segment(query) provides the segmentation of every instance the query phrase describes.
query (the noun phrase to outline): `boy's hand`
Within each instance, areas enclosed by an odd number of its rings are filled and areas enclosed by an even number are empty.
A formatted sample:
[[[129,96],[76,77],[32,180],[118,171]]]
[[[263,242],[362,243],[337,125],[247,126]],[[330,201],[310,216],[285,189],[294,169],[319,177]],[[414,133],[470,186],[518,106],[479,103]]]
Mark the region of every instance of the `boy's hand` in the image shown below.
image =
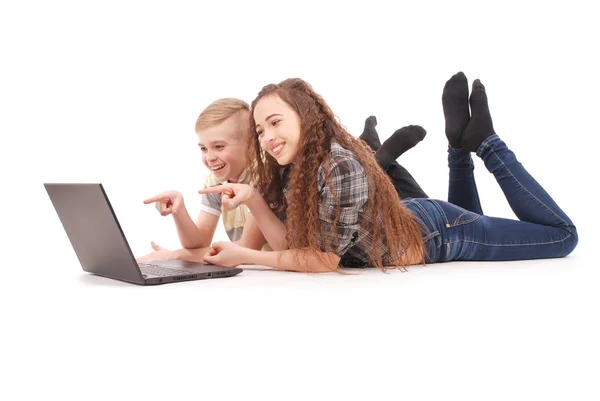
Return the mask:
[[[165,260],[169,260],[178,259],[178,252],[166,249],[159,246],[152,241],[151,246],[154,251],[150,253],[136,259],[137,263],[145,262]]]
[[[144,200],[144,204],[149,204],[154,202],[156,208],[162,216],[166,216],[172,214],[176,216],[183,204],[183,197],[180,192],[174,191],[167,191],[153,197]]]
[[[218,193],[222,193],[222,204],[226,210],[232,210],[238,207],[242,203],[250,199],[255,193],[255,189],[251,186],[247,184],[229,183],[224,184],[202,189],[203,190],[197,191],[201,194]]]

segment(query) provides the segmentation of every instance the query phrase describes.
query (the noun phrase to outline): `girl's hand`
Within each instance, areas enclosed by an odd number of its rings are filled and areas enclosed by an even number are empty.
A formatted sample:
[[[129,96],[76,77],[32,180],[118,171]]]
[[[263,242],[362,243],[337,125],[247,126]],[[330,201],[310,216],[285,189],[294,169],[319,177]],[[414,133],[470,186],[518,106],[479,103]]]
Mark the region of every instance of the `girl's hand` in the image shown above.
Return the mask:
[[[201,194],[218,193],[222,193],[222,204],[226,210],[232,210],[248,200],[255,194],[255,189],[251,186],[246,184],[230,183],[224,184],[202,189],[203,190],[197,191]]]
[[[212,264],[229,267],[234,267],[243,264],[248,263],[248,253],[249,249],[234,243],[228,242],[216,242],[218,243],[213,243],[211,248],[204,257],[205,262]]]

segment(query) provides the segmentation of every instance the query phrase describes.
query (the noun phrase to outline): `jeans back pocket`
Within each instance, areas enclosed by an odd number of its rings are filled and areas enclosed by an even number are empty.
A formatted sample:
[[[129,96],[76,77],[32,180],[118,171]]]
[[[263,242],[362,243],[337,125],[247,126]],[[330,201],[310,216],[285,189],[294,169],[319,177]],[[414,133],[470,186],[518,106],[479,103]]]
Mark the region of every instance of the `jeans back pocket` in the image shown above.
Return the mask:
[[[444,223],[447,229],[448,228],[471,223],[478,219],[481,215],[470,211],[461,207],[448,202],[437,200],[430,199],[430,202],[434,204],[439,210],[443,218],[445,219]]]

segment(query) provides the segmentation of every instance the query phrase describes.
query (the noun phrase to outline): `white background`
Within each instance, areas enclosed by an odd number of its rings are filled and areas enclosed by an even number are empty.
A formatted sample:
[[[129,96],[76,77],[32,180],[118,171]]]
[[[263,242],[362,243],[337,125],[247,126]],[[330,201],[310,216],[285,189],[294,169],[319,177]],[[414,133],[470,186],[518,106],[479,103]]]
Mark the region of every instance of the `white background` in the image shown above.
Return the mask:
[[[256,399],[537,399],[599,399],[598,284],[596,188],[599,93],[598,16],[589,2],[524,2],[489,5],[484,2],[404,2],[394,5],[371,1],[354,4],[327,2],[159,2],[155,1],[53,2],[20,1],[0,3],[0,146],[3,249],[1,303],[3,317],[0,398],[5,399]],[[43,182],[103,182],[135,255],[148,253],[150,239],[170,248],[178,244],[171,218],[162,218],[141,200],[166,189],[180,189],[193,216],[197,214],[204,173],[193,127],[200,110],[218,97],[239,97],[250,102],[263,85],[296,76],[307,80],[328,102],[351,134],[360,135],[366,116],[376,114],[382,140],[404,124],[421,124],[429,133],[423,142],[400,159],[431,197],[444,199],[447,192],[446,146],[441,99],[444,82],[459,69],[486,84],[496,131],[579,227],[580,245],[568,259],[507,263],[451,263],[411,269],[408,273],[370,271],[354,276],[309,276],[290,273],[246,271],[236,278],[144,288],[83,274],[43,186]],[[514,217],[493,178],[477,160],[477,179],[485,213],[497,216]]]

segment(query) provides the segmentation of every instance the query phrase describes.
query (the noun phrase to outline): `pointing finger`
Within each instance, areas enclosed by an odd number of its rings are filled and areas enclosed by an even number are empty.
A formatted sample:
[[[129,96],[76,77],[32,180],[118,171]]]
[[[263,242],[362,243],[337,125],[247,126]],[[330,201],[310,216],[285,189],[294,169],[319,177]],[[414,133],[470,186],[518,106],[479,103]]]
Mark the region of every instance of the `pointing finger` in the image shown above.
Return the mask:
[[[165,198],[164,194],[161,194],[154,196],[143,201],[144,204],[148,204],[163,200]]]
[[[203,194],[220,193],[228,189],[232,188],[226,184],[222,184],[224,185],[218,185],[210,187],[205,188],[198,191],[198,193]]]

